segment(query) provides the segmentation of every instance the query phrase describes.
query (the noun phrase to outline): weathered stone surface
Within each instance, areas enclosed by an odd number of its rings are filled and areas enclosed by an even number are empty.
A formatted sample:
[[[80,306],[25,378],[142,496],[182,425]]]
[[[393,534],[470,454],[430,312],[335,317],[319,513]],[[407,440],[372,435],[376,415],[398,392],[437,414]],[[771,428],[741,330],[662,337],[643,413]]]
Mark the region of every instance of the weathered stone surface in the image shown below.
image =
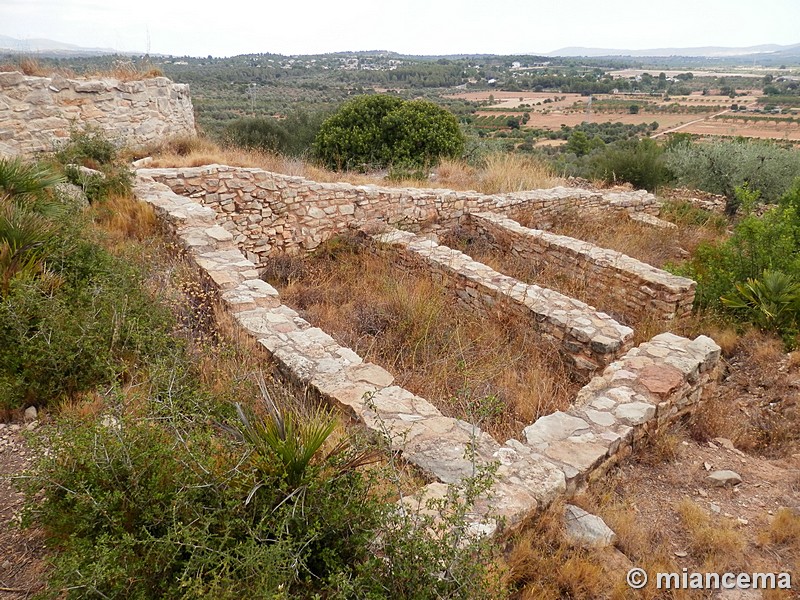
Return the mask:
[[[115,79],[91,80],[24,76],[20,73],[1,73],[0,78],[0,106],[7,105],[9,109],[3,111],[2,128],[10,130],[11,136],[0,144],[0,154],[31,154],[51,150],[67,138],[74,121],[88,122],[103,131],[115,142],[137,146],[153,143],[167,137],[195,134],[194,113],[187,84],[174,84],[164,77],[137,82],[121,82]]]
[[[28,406],[24,412],[24,418],[25,422],[29,422],[33,421],[37,419],[38,414],[37,410],[35,406]]]
[[[616,540],[616,534],[601,518],[571,504],[566,504],[564,517],[565,533],[568,541],[574,545],[588,547],[603,547],[612,545]]]
[[[549,415],[540,418],[534,423],[524,429],[524,434],[529,445],[536,448],[542,448],[543,446],[552,442],[565,439],[577,432],[587,431],[591,428],[585,420],[560,411],[557,411]]]
[[[602,248],[580,240],[539,230],[527,228],[503,215],[492,212],[476,212],[469,215],[462,225],[476,234],[485,242],[504,252],[508,252],[533,264],[561,265],[564,273],[582,281],[590,277],[593,286],[606,291],[610,295],[624,294],[627,308],[624,312],[628,318],[635,319],[643,314],[669,319],[688,315],[694,298],[695,282],[689,279],[676,276],[618,252]],[[595,347],[600,351],[610,344],[608,340],[589,334]],[[654,219],[660,220],[644,213],[630,213]]]
[[[653,365],[642,369],[639,375],[639,382],[652,393],[660,397],[667,396],[679,387],[683,383],[684,379],[680,371],[672,367],[662,365],[658,366]]]
[[[711,472],[706,478],[706,481],[711,485],[717,487],[734,486],[742,483],[742,477],[737,473],[730,470],[719,470]]]

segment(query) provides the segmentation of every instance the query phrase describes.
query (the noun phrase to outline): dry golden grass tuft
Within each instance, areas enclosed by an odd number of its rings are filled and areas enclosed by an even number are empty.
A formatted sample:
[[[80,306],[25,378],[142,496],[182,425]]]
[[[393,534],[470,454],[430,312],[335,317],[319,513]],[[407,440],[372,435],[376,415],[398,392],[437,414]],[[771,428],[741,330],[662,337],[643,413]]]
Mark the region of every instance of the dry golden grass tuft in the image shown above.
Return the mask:
[[[305,318],[369,360],[378,363],[394,374],[399,384],[433,402],[446,414],[480,422],[481,426],[500,437],[519,434],[521,429],[537,418],[568,406],[581,384],[572,380],[556,349],[538,339],[529,324],[516,319],[501,317],[486,319],[455,303],[447,289],[433,281],[429,274],[401,267],[387,258],[377,257],[365,252],[353,238],[334,238],[319,249],[313,257],[303,259],[276,257],[266,264],[266,278],[278,287],[285,302],[303,313]]]
[[[544,160],[534,157],[508,153],[489,154],[485,162],[485,166],[477,172],[477,191],[488,194],[517,192],[541,188],[550,188],[558,185],[560,181],[555,175],[551,168]]]
[[[28,76],[49,77],[56,75],[72,79],[95,79],[106,78],[117,79],[121,81],[134,81],[163,76],[163,72],[158,68],[148,63],[134,63],[130,61],[118,61],[110,68],[78,74],[72,69],[61,66],[56,67],[43,65],[36,57],[28,56],[20,56],[13,61],[0,65],[0,72],[18,71]]]
[[[679,502],[675,508],[677,514],[680,518],[690,551],[702,562],[704,568],[711,572],[724,572],[743,568],[745,564],[744,558],[745,540],[741,532],[737,530],[733,520],[726,517],[713,517],[704,509],[687,497]]]
[[[103,228],[117,240],[128,239],[144,240],[153,235],[157,228],[157,219],[154,211],[151,206],[134,198],[128,194],[114,194],[101,202],[95,209],[96,220]]]
[[[761,533],[759,541],[763,544],[779,547],[800,555],[800,513],[788,508],[781,508],[774,516],[766,530]]]
[[[585,241],[599,246],[617,251],[659,268],[669,263],[678,263],[689,256],[703,242],[719,239],[722,233],[716,226],[696,225],[688,223],[671,230],[654,228],[628,219],[624,214],[601,211],[591,212],[576,210],[567,210],[553,218],[550,228],[553,232]],[[524,225],[535,229],[539,223],[535,216],[523,216],[518,221]]]
[[[615,586],[605,569],[602,553],[597,550],[572,548],[565,538],[562,518],[564,508],[562,504],[556,503],[548,508],[532,522],[526,530],[511,541],[511,546],[506,556],[506,583],[518,592],[516,597],[522,600],[557,600],[563,598],[584,599],[606,598]]]

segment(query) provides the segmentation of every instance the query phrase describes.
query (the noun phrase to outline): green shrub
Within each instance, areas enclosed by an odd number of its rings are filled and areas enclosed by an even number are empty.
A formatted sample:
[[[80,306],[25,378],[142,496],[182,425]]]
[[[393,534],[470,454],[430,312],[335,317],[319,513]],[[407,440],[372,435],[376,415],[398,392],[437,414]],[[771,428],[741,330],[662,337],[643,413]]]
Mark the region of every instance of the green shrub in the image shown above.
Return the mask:
[[[642,139],[634,139],[619,141],[604,148],[593,154],[590,161],[592,176],[610,183],[617,182],[625,182],[630,183],[636,187],[654,191],[656,187],[665,183],[669,178],[669,172],[665,165],[663,157],[663,149],[654,141],[648,138]]]
[[[314,143],[315,154],[326,166],[336,169],[357,169],[364,170],[389,166],[408,168],[425,168],[435,165],[441,157],[458,157],[464,152],[464,137],[454,116],[446,110],[430,102],[422,100],[404,101],[397,97],[386,95],[360,96],[346,103],[332,116],[323,123]]]
[[[98,129],[88,128],[82,131],[73,130],[67,143],[54,154],[55,159],[64,169],[66,177],[69,182],[81,187],[90,203],[99,202],[113,194],[123,195],[130,193],[132,186],[132,176],[128,165],[120,154],[116,145],[107,139],[104,133]],[[97,174],[88,174],[81,171],[79,167],[85,167],[100,172]]]
[[[381,599],[502,598],[500,584],[487,576],[492,555],[489,543],[471,540],[462,524],[476,494],[484,490],[491,476],[468,481],[462,491],[432,505],[430,517],[413,510],[401,511],[375,488],[378,479],[356,468],[365,452],[361,442],[351,440],[331,454],[316,453],[305,469],[301,487],[293,487],[281,474],[281,462],[273,452],[220,434],[207,420],[188,416],[180,410],[162,410],[157,418],[125,417],[123,397],[114,397],[109,410],[117,417],[103,416],[91,422],[62,420],[46,432],[47,449],[25,483],[29,501],[25,522],[44,527],[52,550],[52,570],[42,597],[212,598],[362,598]],[[182,393],[174,379],[169,381],[169,393]],[[167,390],[157,391],[148,402],[166,404],[154,396]]]

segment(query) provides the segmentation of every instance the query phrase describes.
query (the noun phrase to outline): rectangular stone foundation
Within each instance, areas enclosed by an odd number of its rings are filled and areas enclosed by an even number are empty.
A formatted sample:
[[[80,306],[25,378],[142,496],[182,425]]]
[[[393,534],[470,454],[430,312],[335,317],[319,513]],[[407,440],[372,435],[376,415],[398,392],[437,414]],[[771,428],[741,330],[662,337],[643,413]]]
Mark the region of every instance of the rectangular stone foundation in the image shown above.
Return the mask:
[[[474,535],[494,535],[501,522],[509,529],[563,495],[570,495],[628,453],[633,442],[690,410],[700,399],[704,389],[713,379],[720,349],[705,335],[693,341],[670,334],[662,334],[617,359],[580,391],[572,409],[543,417],[525,429],[525,441],[510,440],[502,444],[470,423],[444,416],[429,402],[393,384],[393,376],[379,366],[364,362],[356,353],[337,344],[328,334],[304,321],[296,312],[281,304],[277,291],[257,277],[256,267],[236,247],[231,235],[219,226],[215,212],[177,194],[150,178],[139,176],[133,191],[140,200],[150,203],[202,275],[212,281],[224,305],[245,334],[257,340],[265,355],[276,363],[286,381],[302,391],[307,391],[336,405],[373,432],[388,437],[392,447],[436,481],[419,491],[419,497],[433,499],[445,497],[450,485],[472,475],[475,468],[491,464],[497,468],[490,491],[478,499],[465,524]],[[473,261],[460,253],[411,239],[401,232],[396,232],[407,248],[417,247],[416,256],[436,259],[442,272]],[[528,287],[496,272],[487,279],[491,285],[477,294],[491,307],[492,294]],[[477,289],[480,284],[465,276],[465,280]],[[449,267],[444,255],[452,257]]]

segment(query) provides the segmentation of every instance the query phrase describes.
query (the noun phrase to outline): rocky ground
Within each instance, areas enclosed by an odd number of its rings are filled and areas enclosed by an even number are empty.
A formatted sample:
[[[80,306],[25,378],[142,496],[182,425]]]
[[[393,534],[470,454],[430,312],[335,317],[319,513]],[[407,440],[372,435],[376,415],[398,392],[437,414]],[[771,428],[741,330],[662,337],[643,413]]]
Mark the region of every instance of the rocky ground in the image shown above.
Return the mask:
[[[19,525],[24,496],[17,489],[17,478],[29,468],[33,458],[33,454],[24,436],[28,432],[38,428],[38,421],[31,420],[26,423],[24,420],[10,423],[0,423],[0,598],[16,599],[29,597],[41,587],[42,577],[45,567],[44,559],[45,551],[42,533],[34,529],[22,529]]]

